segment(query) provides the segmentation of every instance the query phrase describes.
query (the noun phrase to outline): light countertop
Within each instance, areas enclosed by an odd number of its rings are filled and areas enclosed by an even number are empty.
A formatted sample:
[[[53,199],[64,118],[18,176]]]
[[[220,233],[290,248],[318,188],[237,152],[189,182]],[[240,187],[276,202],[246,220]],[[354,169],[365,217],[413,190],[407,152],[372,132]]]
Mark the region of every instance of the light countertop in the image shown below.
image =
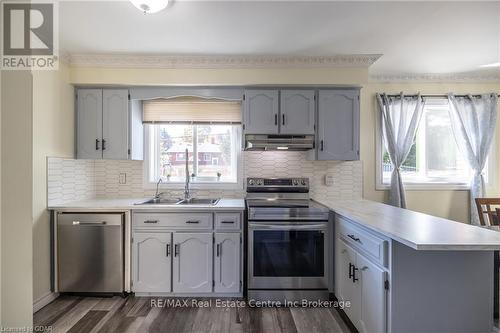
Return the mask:
[[[209,210],[220,211],[237,211],[246,209],[244,199],[220,199],[216,205],[185,205],[163,204],[151,204],[137,205],[136,203],[143,202],[151,198],[130,198],[126,199],[94,199],[70,202],[59,205],[48,206],[48,210],[67,211],[91,211],[114,210],[151,210],[174,211],[205,211]]]
[[[417,250],[500,250],[500,232],[437,217],[368,200],[345,200],[326,203],[320,202],[337,213],[372,230]]]

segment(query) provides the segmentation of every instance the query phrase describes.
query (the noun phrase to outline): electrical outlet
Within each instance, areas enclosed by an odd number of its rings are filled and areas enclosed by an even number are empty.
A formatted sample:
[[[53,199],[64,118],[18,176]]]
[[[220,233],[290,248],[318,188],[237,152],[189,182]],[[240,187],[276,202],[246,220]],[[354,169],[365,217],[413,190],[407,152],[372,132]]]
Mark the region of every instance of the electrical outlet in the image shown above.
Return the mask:
[[[119,184],[126,184],[126,173],[120,173],[119,176]]]
[[[333,186],[334,184],[334,176],[330,174],[326,174],[325,177],[325,185],[328,186]]]

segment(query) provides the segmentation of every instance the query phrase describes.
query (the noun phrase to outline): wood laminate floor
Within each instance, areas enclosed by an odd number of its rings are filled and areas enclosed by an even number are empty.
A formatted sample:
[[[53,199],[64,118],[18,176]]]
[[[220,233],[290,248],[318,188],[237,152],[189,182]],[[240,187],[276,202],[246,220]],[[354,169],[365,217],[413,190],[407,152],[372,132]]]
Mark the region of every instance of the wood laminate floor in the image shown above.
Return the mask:
[[[73,296],[62,296],[34,314],[34,325],[48,327],[53,332],[90,332],[94,333],[113,332],[127,333],[132,332],[160,332],[164,333],[201,332],[227,333],[248,332],[283,332],[306,333],[324,332],[335,333],[346,333],[350,332],[334,308],[251,308],[247,306],[237,307],[217,307],[214,298],[209,305],[209,299],[196,299],[197,305],[192,305],[193,299],[185,299],[188,306],[174,306],[163,303],[156,306],[151,303],[159,299],[165,301],[169,300],[162,298],[136,297],[130,296],[126,298],[119,297],[107,298],[79,297]]]

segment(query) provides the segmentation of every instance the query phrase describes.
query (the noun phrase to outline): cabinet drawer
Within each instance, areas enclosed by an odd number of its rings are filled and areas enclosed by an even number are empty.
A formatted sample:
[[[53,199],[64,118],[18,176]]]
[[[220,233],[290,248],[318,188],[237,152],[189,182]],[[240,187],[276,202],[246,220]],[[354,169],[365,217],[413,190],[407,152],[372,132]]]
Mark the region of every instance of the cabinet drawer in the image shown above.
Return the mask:
[[[155,213],[135,213],[133,216],[133,226],[141,228],[164,227],[179,229],[212,229],[213,225],[212,213]]]
[[[241,213],[237,212],[239,213],[216,213],[215,216],[215,228],[217,229],[230,230],[240,230],[241,228]]]
[[[352,223],[338,216],[338,225],[340,237],[347,241],[351,245],[360,249],[367,253],[381,264],[385,266],[387,263],[387,241],[380,238],[364,230]]]

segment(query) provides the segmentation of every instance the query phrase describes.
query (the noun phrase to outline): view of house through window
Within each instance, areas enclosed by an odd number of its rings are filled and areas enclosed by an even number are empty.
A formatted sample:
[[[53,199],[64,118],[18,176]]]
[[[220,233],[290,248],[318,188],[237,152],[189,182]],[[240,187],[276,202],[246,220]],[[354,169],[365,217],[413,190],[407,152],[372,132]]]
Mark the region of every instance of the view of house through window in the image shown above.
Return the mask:
[[[447,100],[427,100],[415,139],[408,156],[401,168],[402,177],[404,182],[417,184],[422,183],[447,184],[453,184],[464,185],[469,183],[473,174],[457,145],[453,136],[449,114],[449,106]],[[383,184],[389,184],[391,175],[393,168],[385,144],[383,144],[382,153],[382,170]],[[485,179],[487,182],[487,166],[485,169]]]
[[[237,183],[237,153],[239,146],[239,125],[203,125],[157,124],[149,126],[150,138],[149,136],[150,166],[149,178],[151,182],[157,181],[160,177],[165,181],[178,182],[183,182],[185,178],[185,165],[187,157],[189,167],[189,171],[192,177],[192,182],[209,182],[214,181],[232,183]],[[186,149],[188,149],[188,153],[186,157]]]

